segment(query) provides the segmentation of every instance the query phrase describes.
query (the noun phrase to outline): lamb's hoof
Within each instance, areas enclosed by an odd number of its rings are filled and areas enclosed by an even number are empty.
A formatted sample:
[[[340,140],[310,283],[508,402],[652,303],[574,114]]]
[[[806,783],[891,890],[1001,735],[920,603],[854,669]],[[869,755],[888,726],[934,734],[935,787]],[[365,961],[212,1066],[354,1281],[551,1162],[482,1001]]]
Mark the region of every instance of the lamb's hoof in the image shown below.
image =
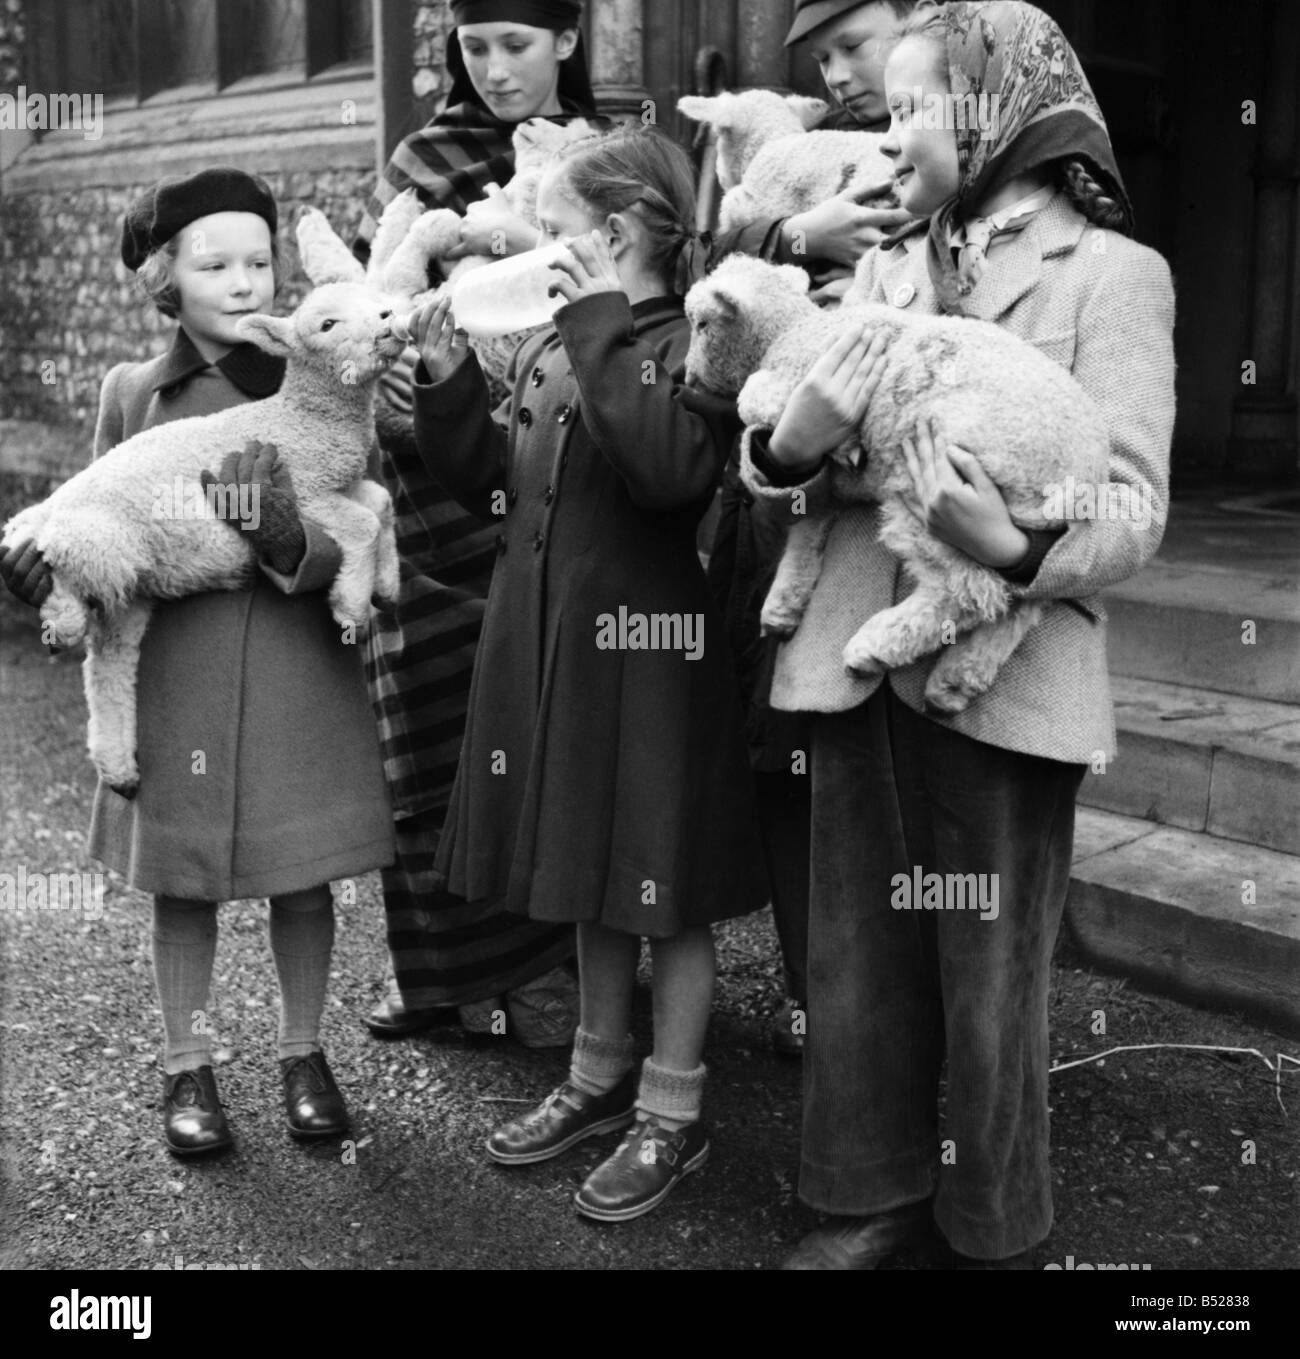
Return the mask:
[[[976,694],[969,691],[958,678],[939,677],[932,675],[927,683],[924,695],[924,699],[927,710],[950,715],[958,714],[966,709]]]
[[[882,674],[887,668],[883,662],[873,654],[863,649],[858,649],[849,645],[842,654],[846,671],[855,678],[870,679]]]
[[[797,629],[803,615],[788,608],[765,606],[760,615],[760,634],[765,637],[772,636],[784,639],[791,637]]]
[[[398,599],[397,595],[386,596],[377,592],[371,596],[371,607],[378,612],[390,616],[396,612],[398,605]]]
[[[127,800],[134,800],[138,792],[140,782],[136,779],[131,781],[115,783],[108,782],[107,786],[115,793]]]

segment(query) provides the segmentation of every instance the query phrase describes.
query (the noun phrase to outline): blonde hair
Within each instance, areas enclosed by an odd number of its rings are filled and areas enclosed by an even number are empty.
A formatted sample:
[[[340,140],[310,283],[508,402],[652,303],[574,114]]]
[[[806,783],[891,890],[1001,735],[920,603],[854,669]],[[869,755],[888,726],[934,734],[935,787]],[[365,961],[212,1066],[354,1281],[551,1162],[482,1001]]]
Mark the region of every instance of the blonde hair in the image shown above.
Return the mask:
[[[135,274],[135,285],[163,316],[173,319],[178,316],[181,300],[176,268],[181,232],[177,233],[147,256]],[[278,235],[271,232],[271,260],[273,276],[278,287],[283,262]]]

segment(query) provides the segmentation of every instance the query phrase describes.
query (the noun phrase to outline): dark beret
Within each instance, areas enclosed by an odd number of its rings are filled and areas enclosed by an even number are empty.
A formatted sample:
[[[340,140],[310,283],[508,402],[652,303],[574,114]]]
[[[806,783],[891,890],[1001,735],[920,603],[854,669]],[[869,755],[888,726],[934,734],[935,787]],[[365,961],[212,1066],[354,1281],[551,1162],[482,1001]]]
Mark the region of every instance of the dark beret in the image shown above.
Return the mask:
[[[122,259],[130,271],[138,270],[148,256],[191,222],[208,215],[226,211],[251,212],[263,218],[274,236],[277,225],[277,210],[272,191],[263,179],[232,167],[214,167],[186,176],[165,177],[142,193],[128,208],[124,217],[121,250]]]

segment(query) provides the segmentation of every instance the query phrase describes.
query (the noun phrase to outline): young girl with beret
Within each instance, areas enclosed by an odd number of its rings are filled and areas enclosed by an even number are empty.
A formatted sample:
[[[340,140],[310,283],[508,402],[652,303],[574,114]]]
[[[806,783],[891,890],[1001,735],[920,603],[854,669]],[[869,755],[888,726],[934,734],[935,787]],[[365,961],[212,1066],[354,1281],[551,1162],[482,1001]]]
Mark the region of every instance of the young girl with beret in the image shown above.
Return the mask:
[[[139,786],[129,798],[100,782],[94,800],[88,850],[138,889],[154,894],[152,951],[164,1030],[164,1131],[168,1149],[181,1156],[221,1150],[232,1141],[211,1066],[209,1003],[220,901],[270,897],[269,933],[280,989],[279,1058],[288,1129],[297,1138],[331,1137],[347,1129],[347,1110],[318,1041],[335,926],[330,880],[351,878],[392,862],[392,819],[358,646],[342,640],[324,594],[338,569],[340,552],[322,528],[299,516],[290,481],[268,444],[228,456],[220,480],[256,485],[260,523],[256,529],[231,521],[256,547],[261,570],[251,590],[204,593],[156,605],[141,647],[137,696]],[[267,397],[280,387],[286,363],[241,340],[236,328],[240,316],[269,310],[274,300],[277,209],[266,182],[236,169],[220,167],[158,182],[130,205],[124,222],[122,257],[162,313],[179,321],[170,350],[157,359],[114,366],[103,382],[94,451],[97,457],[144,429]],[[25,581],[27,597],[37,603],[44,590]]]

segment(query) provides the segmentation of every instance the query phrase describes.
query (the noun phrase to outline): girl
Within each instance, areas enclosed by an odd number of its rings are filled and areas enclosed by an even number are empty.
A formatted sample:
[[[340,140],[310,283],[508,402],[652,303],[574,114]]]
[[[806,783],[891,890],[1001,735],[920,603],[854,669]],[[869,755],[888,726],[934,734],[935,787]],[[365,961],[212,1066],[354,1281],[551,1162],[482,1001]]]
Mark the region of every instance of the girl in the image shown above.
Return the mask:
[[[411,430],[410,362],[391,371],[380,384],[379,415],[382,478],[394,499],[404,581],[396,614],[373,616],[366,665],[396,814],[397,862],[382,875],[393,975],[383,1001],[365,1020],[376,1035],[395,1038],[450,1019],[484,1032],[498,1006],[507,1009],[514,1035],[532,1046],[566,1045],[576,1025],[576,990],[570,973],[557,965],[573,957],[572,927],[512,917],[492,902],[465,904],[438,888],[432,867],[460,748],[471,669],[495,555],[495,530],[466,514],[427,473],[415,451]],[[595,114],[578,28],[581,6],[573,0],[454,0],[456,28],[447,45],[447,64],[454,80],[445,111],[402,143],[385,168],[355,247],[364,259],[383,206],[406,187],[415,187],[426,208],[449,207],[461,213],[484,197],[486,184],[506,184],[514,173],[513,133],[519,123],[537,115],[559,123]],[[536,243],[536,230],[502,210],[464,219],[462,253],[527,250]]]
[[[653,128],[623,128],[572,149],[543,180],[538,198],[543,240],[569,239],[553,288],[565,299],[552,328],[523,343],[511,366],[513,397],[498,426],[489,411],[483,374],[444,302],[425,308],[417,320],[416,440],[430,470],[476,512],[503,511],[498,562],[474,673],[465,743],[438,861],[451,889],[472,901],[494,899],[536,921],[577,923],[582,1014],[568,1078],[535,1109],[491,1134],[486,1149],[500,1163],[548,1160],[584,1137],[632,1124],[625,1142],[582,1184],[576,1206],[590,1217],[620,1221],[649,1211],[707,1157],[708,1141],[699,1119],[705,1069],[700,1062],[715,978],[711,923],[756,909],[765,901],[740,713],[726,644],[695,551],[695,534],[735,432],[734,408],[679,386],[689,339],[681,298],[695,261],[693,176],[687,155]],[[649,937],[654,970],[654,1051],[635,1081],[628,1023],[641,937]]]
[[[341,642],[323,593],[338,569],[339,550],[320,528],[299,517],[287,477],[276,465],[273,447],[254,446],[227,459],[220,480],[256,484],[261,525],[245,531],[258,549],[262,573],[251,591],[206,593],[157,605],[143,640],[137,685],[139,792],[130,800],[100,783],[95,796],[88,850],[135,887],[154,894],[154,966],[164,1029],[164,1133],[169,1149],[180,1156],[217,1151],[232,1144],[213,1075],[207,1011],[221,900],[270,897],[270,941],[280,985],[279,1053],[289,1131],[297,1138],[330,1137],[347,1129],[346,1109],[318,1041],[335,925],[329,880],[355,876],[392,862],[392,818],[358,650]],[[237,169],[218,168],[159,182],[129,206],[121,255],[162,313],[179,321],[170,352],[152,361],[116,365],[103,383],[95,440],[96,457],[145,428],[268,396],[279,388],[285,364],[238,338],[238,317],[270,308],[274,299],[276,206],[266,183]]]
[[[920,429],[904,449],[915,476],[917,509],[937,536],[1005,575],[1018,596],[1046,601],[1046,614],[1008,659],[993,688],[953,718],[922,713],[929,659],[870,683],[845,674],[840,651],[865,616],[906,594],[894,561],[877,541],[875,508],[845,509],[832,533],[817,590],[823,625],[797,632],[778,657],[773,703],[813,712],[813,864],[801,1197],[833,1217],[801,1243],[786,1268],[871,1268],[935,1221],[963,1264],[1018,1268],[1051,1228],[1047,1095],[1049,962],[1069,882],[1075,794],[1087,763],[1112,756],[1114,745],[1099,590],[1135,573],[1154,554],[1163,531],[1173,410],[1173,290],[1165,261],[1129,239],[1132,216],[1099,110],[1074,53],[1052,20],[1029,5],[997,0],[917,14],[886,63],[891,154],[902,206],[926,220],[863,260],[854,292],[902,309],[959,312],[1005,325],[1067,366],[1107,417],[1112,441],[1110,479],[1149,495],[1157,510],[1146,524],[1076,520],[1056,532],[1022,532],[971,452],[945,445],[942,430]],[[879,377],[872,349],[860,338],[827,354],[796,392],[775,430],[746,432],[746,480],[756,494],[782,503],[820,479],[822,458],[862,420]],[[912,910],[897,884],[922,873],[971,875],[996,898],[998,911]],[[946,1050],[948,1073],[944,1155],[939,1154],[937,1086]],[[986,117],[953,119],[954,101],[965,98]]]

